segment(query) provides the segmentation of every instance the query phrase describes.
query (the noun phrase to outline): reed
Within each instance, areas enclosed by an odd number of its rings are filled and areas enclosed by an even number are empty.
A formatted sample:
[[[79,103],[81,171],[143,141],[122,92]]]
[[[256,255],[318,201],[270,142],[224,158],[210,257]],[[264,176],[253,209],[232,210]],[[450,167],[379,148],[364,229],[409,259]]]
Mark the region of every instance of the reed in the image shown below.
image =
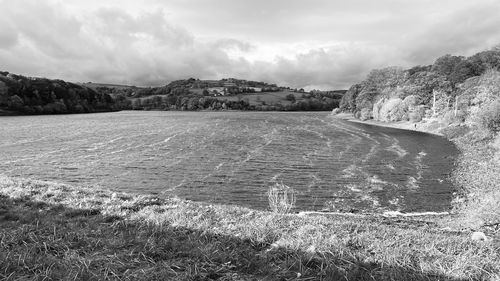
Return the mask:
[[[286,185],[282,183],[277,183],[269,188],[268,193],[268,198],[270,209],[275,213],[285,214],[290,212],[295,206],[296,200],[296,194],[294,189]]]

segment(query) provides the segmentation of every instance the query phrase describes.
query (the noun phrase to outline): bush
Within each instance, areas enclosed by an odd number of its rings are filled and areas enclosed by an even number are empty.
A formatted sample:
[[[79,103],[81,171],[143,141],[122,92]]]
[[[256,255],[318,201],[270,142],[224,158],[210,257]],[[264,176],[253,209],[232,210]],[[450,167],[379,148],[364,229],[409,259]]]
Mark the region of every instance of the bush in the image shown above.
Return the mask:
[[[373,111],[372,115],[373,119],[377,120],[381,120],[380,115],[380,110],[384,104],[386,100],[385,98],[382,98],[375,103],[373,107]]]
[[[379,114],[379,119],[382,121],[399,121],[405,119],[406,119],[406,113],[402,107],[402,100],[398,98],[394,99],[391,99],[384,103],[380,109]]]
[[[24,104],[23,100],[17,95],[13,95],[15,96],[11,96],[9,100],[9,106],[14,109],[17,110],[21,110],[23,108]]]
[[[359,119],[361,119],[363,121],[368,120],[372,118],[372,110],[368,108],[364,108],[360,111],[360,115]]]
[[[497,100],[485,106],[484,106],[482,110],[480,111],[479,116],[482,125],[488,129],[493,132],[499,132],[500,130],[500,100]]]
[[[458,110],[455,116],[455,110],[449,110],[444,114],[443,121],[446,125],[453,124],[461,123],[464,122],[465,118],[465,112],[461,110]]]
[[[448,126],[440,130],[440,133],[448,139],[454,139],[458,137],[461,137],[468,133],[470,130],[470,128],[466,126],[460,125],[455,125],[453,126]]]
[[[291,101],[292,103],[296,101],[295,95],[291,94],[289,94],[285,96],[286,100]]]
[[[353,112],[356,108],[356,99],[362,88],[362,85],[358,84],[354,84],[356,85],[351,86],[348,91],[344,94],[340,102],[339,106],[342,111]]]
[[[284,214],[290,212],[295,206],[296,200],[295,193],[294,189],[282,183],[276,183],[275,185],[270,187],[268,191],[268,195],[269,205],[272,211],[276,213]]]
[[[418,105],[418,101],[419,101],[418,97],[414,95],[410,95],[406,97],[405,97],[403,101],[403,104],[406,108],[411,109]]]
[[[408,115],[409,121],[413,123],[418,122],[419,122],[423,119],[423,115],[418,111],[413,111],[415,112],[410,112]]]

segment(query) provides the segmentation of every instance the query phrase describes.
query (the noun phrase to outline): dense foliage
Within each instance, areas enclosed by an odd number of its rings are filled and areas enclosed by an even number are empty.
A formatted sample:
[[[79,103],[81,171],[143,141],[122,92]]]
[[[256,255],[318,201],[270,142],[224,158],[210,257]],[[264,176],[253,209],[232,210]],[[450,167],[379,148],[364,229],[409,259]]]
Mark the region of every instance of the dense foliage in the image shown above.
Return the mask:
[[[0,111],[12,112],[26,114],[51,114],[74,113],[102,112],[107,111],[119,110],[121,107],[120,101],[115,101],[109,94],[99,93],[89,88],[60,80],[53,80],[42,78],[36,78],[26,77],[5,72],[0,72]]]
[[[417,122],[425,118],[433,118],[455,122],[468,120],[497,132],[500,119],[497,113],[498,106],[495,102],[500,99],[498,71],[500,71],[500,50],[496,49],[481,52],[469,57],[446,55],[439,58],[432,65],[424,66],[418,66],[405,70],[398,67],[390,67],[372,71],[364,81],[351,87],[340,101],[340,110],[352,112],[360,119],[374,119],[382,121],[395,121],[408,120]]]

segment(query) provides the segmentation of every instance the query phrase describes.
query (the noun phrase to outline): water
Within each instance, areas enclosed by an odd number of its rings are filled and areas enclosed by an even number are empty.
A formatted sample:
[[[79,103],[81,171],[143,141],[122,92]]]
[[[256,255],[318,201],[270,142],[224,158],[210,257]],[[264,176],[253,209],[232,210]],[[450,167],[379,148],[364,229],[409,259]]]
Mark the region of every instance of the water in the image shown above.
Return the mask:
[[[171,195],[199,201],[240,205],[260,209],[267,209],[267,188],[275,182],[283,182],[297,191],[297,205],[300,210],[372,211],[396,210],[405,211],[439,211],[449,209],[453,188],[448,178],[453,166],[453,159],[457,152],[455,147],[443,138],[417,132],[377,127],[333,119],[326,113],[225,112],[128,112],[77,115],[0,117],[0,173],[11,176],[28,177],[80,185],[96,185],[110,189],[131,192]]]

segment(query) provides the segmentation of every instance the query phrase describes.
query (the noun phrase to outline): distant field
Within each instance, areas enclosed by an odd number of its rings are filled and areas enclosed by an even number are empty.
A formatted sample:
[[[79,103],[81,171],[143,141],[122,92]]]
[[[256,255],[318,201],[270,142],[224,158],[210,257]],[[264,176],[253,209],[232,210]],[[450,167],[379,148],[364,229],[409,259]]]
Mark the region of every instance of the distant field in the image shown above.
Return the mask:
[[[261,105],[264,103],[267,105],[272,105],[276,103],[279,103],[283,105],[287,105],[292,103],[290,101],[286,100],[286,96],[290,94],[294,95],[297,101],[303,100],[302,95],[304,93],[299,93],[291,91],[282,91],[280,92],[266,92],[250,94],[241,94],[233,96],[217,96],[216,98],[220,100],[228,100],[233,101],[244,100],[248,99],[250,105]]]
[[[118,89],[125,89],[134,87],[137,88],[141,88],[141,87],[125,85],[112,84],[98,83],[79,83],[82,85],[92,89],[95,89],[99,87],[104,87]]]
[[[264,101],[265,105],[271,105],[276,103],[280,103],[284,105],[291,104],[291,101],[286,100],[286,96],[293,93],[297,101],[305,100],[302,97],[302,93],[296,93],[289,91],[284,91],[282,92],[267,92],[251,94],[241,94],[230,96],[209,96],[209,97],[218,99],[222,101],[225,100],[231,101],[246,100],[248,99],[250,105],[262,105]],[[164,95],[152,95],[138,98],[142,100],[148,98],[157,97],[164,97]],[[198,89],[190,90],[190,91],[197,95],[202,96],[202,90],[198,91]],[[131,100],[138,99],[136,98],[131,98]]]

